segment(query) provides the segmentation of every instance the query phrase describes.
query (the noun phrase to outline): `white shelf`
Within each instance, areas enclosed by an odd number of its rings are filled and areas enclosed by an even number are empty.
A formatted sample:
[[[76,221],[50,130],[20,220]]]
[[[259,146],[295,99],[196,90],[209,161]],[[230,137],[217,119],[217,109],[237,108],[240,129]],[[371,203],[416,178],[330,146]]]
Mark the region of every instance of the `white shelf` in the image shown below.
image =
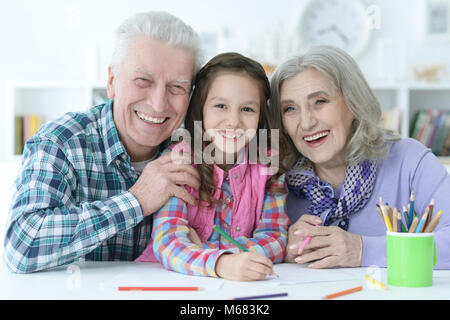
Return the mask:
[[[402,137],[409,137],[410,129],[413,124],[415,114],[420,110],[429,109],[435,109],[450,110],[450,83],[435,83],[409,82],[394,84],[384,84],[376,82],[370,85],[381,104],[384,110],[391,110],[394,108],[400,108],[402,112],[402,123],[400,131]]]
[[[8,135],[7,140],[7,145],[8,155],[5,160],[18,161],[22,156],[14,154],[15,135],[14,120],[15,116],[23,116],[31,114],[35,114],[43,117],[44,122],[51,121],[68,112],[82,112],[94,105],[100,104],[105,99],[107,99],[105,83],[95,82],[13,82],[8,84],[8,97],[6,117],[6,123]]]

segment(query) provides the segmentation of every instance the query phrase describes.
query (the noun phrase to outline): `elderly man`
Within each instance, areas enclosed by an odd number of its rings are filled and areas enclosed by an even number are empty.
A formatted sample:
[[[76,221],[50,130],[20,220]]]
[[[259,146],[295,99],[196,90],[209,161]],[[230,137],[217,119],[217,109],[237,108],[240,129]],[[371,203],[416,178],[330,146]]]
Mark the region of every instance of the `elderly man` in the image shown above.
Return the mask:
[[[201,64],[201,53],[198,35],[188,26],[172,15],[162,12],[139,13],[124,22],[117,31],[116,45],[109,71],[107,87],[110,102],[94,107],[85,113],[70,113],[46,125],[26,143],[23,158],[23,165],[15,184],[16,189],[10,212],[6,232],[4,259],[9,269],[17,273],[28,273],[70,263],[82,258],[89,260],[134,260],[146,247],[151,234],[152,224],[151,214],[156,211],[173,195],[194,205],[195,199],[183,188],[185,184],[198,189],[200,180],[198,174],[192,166],[182,161],[174,161],[170,154],[159,157],[160,152],[174,130],[180,126],[186,113],[193,79]]]

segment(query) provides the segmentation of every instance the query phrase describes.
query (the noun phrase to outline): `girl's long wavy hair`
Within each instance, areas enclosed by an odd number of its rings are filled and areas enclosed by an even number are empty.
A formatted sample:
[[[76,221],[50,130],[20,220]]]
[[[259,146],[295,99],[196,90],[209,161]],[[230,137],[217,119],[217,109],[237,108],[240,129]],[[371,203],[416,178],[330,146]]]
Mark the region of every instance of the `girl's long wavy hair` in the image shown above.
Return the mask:
[[[210,87],[216,77],[223,73],[227,73],[244,74],[255,80],[258,86],[260,94],[260,113],[257,133],[259,129],[267,129],[267,146],[271,146],[271,137],[270,130],[275,129],[273,122],[270,116],[268,101],[270,97],[270,85],[266,74],[262,66],[257,62],[240,54],[231,52],[217,55],[213,58],[204,66],[200,70],[196,76],[194,87],[185,120],[184,125],[192,137],[194,137],[194,121],[203,121],[203,111]],[[208,164],[203,161],[197,167],[201,179],[201,183],[199,191],[200,200],[206,201],[210,207],[215,201],[213,195],[216,189],[213,179],[213,164]],[[277,193],[285,192],[284,188],[272,186],[275,182],[286,170],[282,165],[284,157],[282,150],[286,150],[282,141],[279,141],[279,150],[273,150],[279,154],[279,170],[266,182],[266,191]],[[191,150],[198,152],[203,150],[194,150],[194,141],[191,141]],[[259,150],[260,145],[258,140],[257,149]],[[204,133],[204,129],[202,126],[202,137]],[[259,156],[257,160],[259,163]]]

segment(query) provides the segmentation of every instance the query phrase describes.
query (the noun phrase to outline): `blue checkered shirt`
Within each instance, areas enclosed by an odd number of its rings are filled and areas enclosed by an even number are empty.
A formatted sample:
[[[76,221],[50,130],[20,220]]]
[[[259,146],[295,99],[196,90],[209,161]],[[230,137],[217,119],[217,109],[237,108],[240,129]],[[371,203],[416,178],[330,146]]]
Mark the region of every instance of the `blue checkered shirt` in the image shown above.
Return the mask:
[[[27,142],[24,150],[22,166],[15,184],[15,192],[7,223],[4,253],[3,258],[11,272],[24,273],[32,272],[66,264],[82,259],[107,261],[124,260],[133,260],[139,256],[146,247],[151,235],[152,217],[144,217],[142,210],[136,198],[128,189],[136,182],[138,175],[130,164],[130,159],[119,139],[118,133],[113,121],[113,100],[105,104],[94,107],[85,113],[69,113],[54,121],[46,124]]]

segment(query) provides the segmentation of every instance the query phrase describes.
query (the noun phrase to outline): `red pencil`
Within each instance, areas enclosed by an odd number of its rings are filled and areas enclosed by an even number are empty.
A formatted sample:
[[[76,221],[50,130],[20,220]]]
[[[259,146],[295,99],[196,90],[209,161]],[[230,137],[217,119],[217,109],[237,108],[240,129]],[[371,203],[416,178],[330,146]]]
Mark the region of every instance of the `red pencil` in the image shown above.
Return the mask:
[[[120,291],[199,291],[203,290],[203,288],[195,287],[118,287],[119,292]]]

